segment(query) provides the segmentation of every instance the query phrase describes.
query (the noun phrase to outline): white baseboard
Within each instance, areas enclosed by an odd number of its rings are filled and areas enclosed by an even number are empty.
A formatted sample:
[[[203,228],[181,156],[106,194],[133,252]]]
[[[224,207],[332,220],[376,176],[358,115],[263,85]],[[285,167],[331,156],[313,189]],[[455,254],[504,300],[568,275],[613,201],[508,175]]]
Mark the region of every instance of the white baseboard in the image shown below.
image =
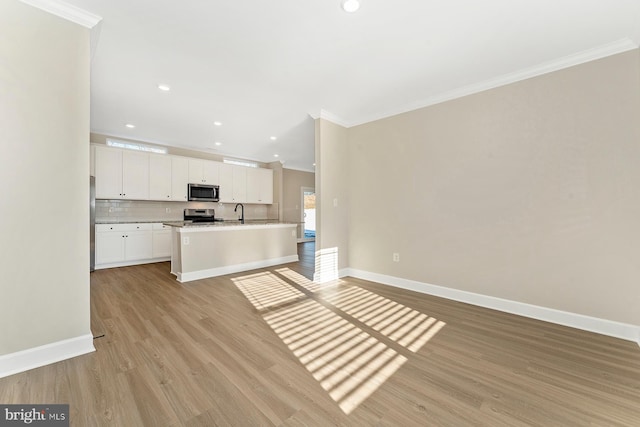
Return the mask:
[[[141,260],[129,261],[115,262],[117,263],[95,264],[95,270],[120,267],[139,265],[153,263],[164,262],[172,260],[170,257],[163,257],[161,258],[157,258]]]
[[[0,356],[0,378],[12,375],[29,370],[85,354],[95,351],[92,334],[88,334],[77,337],[60,341],[21,351]]]
[[[270,267],[276,265],[300,261],[297,254],[289,256],[264,260],[233,265],[183,273],[172,273],[177,276],[177,280],[182,283],[196,280],[241,272],[256,269]]]
[[[341,271],[341,277],[348,276],[409,290],[492,309],[562,325],[634,342],[640,346],[640,326],[622,323],[544,307],[474,293],[416,281],[349,268]]]

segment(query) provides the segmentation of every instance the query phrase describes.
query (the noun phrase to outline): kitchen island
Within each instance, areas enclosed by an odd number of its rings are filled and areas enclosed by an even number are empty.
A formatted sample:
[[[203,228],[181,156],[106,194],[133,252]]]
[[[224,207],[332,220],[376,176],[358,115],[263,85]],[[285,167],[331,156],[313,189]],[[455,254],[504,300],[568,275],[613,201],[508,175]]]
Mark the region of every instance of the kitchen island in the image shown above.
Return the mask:
[[[164,224],[172,228],[171,273],[175,275],[180,283],[234,273],[281,264],[298,261],[296,229],[297,224],[268,221],[246,221],[243,225],[238,221],[229,221],[210,223],[192,223],[187,221],[165,222]]]

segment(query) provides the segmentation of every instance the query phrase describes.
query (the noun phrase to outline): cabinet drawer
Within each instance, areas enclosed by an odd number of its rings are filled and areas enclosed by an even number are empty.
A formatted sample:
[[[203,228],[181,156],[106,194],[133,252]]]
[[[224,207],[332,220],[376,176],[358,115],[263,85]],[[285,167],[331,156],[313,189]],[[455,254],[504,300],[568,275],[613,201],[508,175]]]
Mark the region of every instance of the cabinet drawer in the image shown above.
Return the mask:
[[[161,223],[154,223],[153,226],[153,230],[170,230],[171,228],[170,226],[164,225]]]
[[[107,232],[114,232],[112,231],[120,232],[124,231],[126,232],[133,231],[137,231],[152,230],[153,224],[149,223],[123,223],[119,224],[96,224],[96,233]]]

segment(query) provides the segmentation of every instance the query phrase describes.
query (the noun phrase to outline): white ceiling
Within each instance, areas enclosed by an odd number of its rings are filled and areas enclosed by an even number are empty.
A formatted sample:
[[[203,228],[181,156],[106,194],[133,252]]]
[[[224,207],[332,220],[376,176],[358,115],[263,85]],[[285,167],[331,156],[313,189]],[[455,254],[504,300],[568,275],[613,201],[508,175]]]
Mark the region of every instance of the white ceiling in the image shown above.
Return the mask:
[[[278,153],[286,168],[314,170],[314,128],[312,116],[322,114],[348,127],[523,78],[637,47],[640,37],[640,0],[363,0],[359,12],[349,15],[340,9],[340,0],[180,0],[65,0],[71,4],[104,18],[93,30],[94,42],[91,89],[91,130],[95,132],[268,162]],[[159,83],[169,84],[172,89],[168,94],[156,89]],[[126,123],[136,124],[136,129],[125,128]]]

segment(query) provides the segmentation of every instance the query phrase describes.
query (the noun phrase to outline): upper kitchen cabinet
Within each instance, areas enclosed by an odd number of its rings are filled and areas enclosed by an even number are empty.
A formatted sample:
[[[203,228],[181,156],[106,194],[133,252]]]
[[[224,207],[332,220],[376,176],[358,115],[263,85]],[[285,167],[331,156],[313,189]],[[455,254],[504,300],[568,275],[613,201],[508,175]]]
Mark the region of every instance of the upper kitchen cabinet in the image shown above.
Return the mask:
[[[220,201],[224,203],[233,203],[233,170],[234,166],[229,164],[224,164],[224,163],[220,165],[219,175],[220,197]]]
[[[95,166],[96,188],[96,198],[103,199],[117,199],[122,198],[122,151],[117,149],[113,149],[105,147],[95,147]]]
[[[177,157],[173,156],[171,159],[171,200],[176,201],[188,201],[188,195],[187,191],[189,180],[189,158]]]
[[[205,160],[193,159],[189,159],[188,163],[189,183],[205,184],[210,185],[219,185],[219,174],[220,162]]]
[[[149,199],[149,153],[130,151],[123,151],[123,160],[122,165],[123,175],[123,198],[130,199],[142,200]]]
[[[247,168],[246,190],[246,203],[265,204],[273,204],[273,170],[261,168]]]
[[[220,201],[224,203],[246,203],[247,185],[247,176],[246,172],[248,168],[241,166],[226,164],[221,164],[220,169]]]
[[[220,168],[220,200],[224,203],[240,203],[269,204],[273,204],[273,172],[271,169],[257,168],[253,168],[235,165],[222,164]]]
[[[273,169],[254,168],[200,159],[143,152],[116,148],[99,145],[94,145],[95,155],[96,199],[131,199],[135,200],[188,201],[188,183],[220,185],[220,202],[227,203],[273,204]]]
[[[149,198],[152,200],[172,200],[172,160],[170,156],[159,154],[150,154],[149,161]]]
[[[96,146],[95,159],[96,199],[129,199],[142,200],[149,199],[149,154],[143,152],[127,151],[106,147]]]

